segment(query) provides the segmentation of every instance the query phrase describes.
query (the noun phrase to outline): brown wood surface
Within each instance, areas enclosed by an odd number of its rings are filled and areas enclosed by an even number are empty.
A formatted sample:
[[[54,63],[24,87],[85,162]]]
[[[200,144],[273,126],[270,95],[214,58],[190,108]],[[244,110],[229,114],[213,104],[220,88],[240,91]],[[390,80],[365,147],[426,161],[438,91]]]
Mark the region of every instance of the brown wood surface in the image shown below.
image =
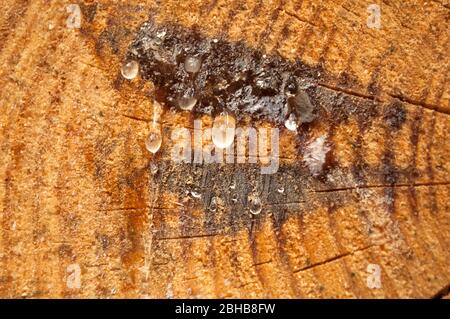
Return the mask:
[[[2,0],[0,8],[0,298],[79,297],[186,298],[209,297],[282,297],[293,298],[350,297],[403,298],[447,296],[450,279],[449,138],[450,121],[449,52],[449,1],[381,1],[382,29],[370,29],[366,27],[368,1],[254,0],[127,1],[127,5],[112,1],[81,1],[82,29],[68,29],[66,1]],[[207,36],[243,42],[251,48],[291,60],[298,59],[312,66],[320,64],[330,76],[319,85],[324,92],[348,95],[359,106],[374,100],[377,113],[369,130],[361,130],[357,112],[330,134],[330,121],[316,121],[311,136],[330,135],[334,165],[330,173],[335,182],[323,182],[294,171],[285,187],[286,199],[264,205],[264,212],[253,221],[245,210],[235,211],[237,223],[228,223],[229,210],[218,210],[210,226],[205,220],[212,217],[201,207],[179,202],[185,195],[170,187],[168,179],[158,179],[149,172],[150,163],[168,163],[168,141],[155,158],[146,151],[144,141],[152,114],[152,101],[145,95],[151,85],[139,79],[124,82],[120,76],[121,63],[140,24],[151,17],[160,24],[173,23],[198,30]],[[287,167],[301,161],[294,133],[281,130],[281,163]],[[169,163],[162,174],[171,172],[173,180],[182,180],[189,176],[213,176],[216,168],[202,167],[187,171]],[[162,119],[164,127],[191,126],[192,118],[184,113],[166,112]],[[396,130],[386,125],[391,106],[400,102],[405,112],[404,123]],[[368,263],[381,265],[381,289],[369,289],[366,284]],[[67,266],[75,264],[81,268],[81,287],[73,289],[67,286]],[[270,193],[271,177],[254,177],[257,184]],[[398,172],[395,182],[388,185],[382,175]],[[364,175],[364,186],[354,184],[357,174]],[[274,218],[281,209],[284,213],[282,220]],[[301,192],[301,200],[293,195]]]

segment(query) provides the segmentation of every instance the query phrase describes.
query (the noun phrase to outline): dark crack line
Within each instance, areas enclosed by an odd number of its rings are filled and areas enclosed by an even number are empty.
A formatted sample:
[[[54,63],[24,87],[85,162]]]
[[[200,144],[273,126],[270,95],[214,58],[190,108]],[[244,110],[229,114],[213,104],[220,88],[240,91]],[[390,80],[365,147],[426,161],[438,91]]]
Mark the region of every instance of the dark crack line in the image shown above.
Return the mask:
[[[442,186],[449,185],[450,183],[450,182],[437,182],[433,183],[426,183],[406,184],[408,183],[403,184],[381,185],[366,185],[347,187],[328,189],[318,190],[314,190],[310,192],[314,193],[323,193],[339,191],[344,191],[360,189],[381,188],[387,188],[408,187],[412,187],[433,186]]]
[[[420,106],[427,109],[438,112],[443,114],[450,115],[450,110],[446,110],[436,105],[426,103],[409,98],[402,95],[396,94],[386,93],[390,96],[399,100],[413,105]]]
[[[97,209],[94,211],[99,212],[108,212],[125,211],[138,211],[145,210],[151,208],[148,206],[145,206],[141,207],[123,207],[111,208]]]
[[[126,114],[119,114],[127,118],[135,120],[144,122],[148,123],[152,121],[148,119],[141,118],[134,116]]]
[[[450,283],[449,283],[441,289],[434,295],[430,298],[435,299],[441,299],[449,294],[450,294]]]
[[[171,240],[188,239],[202,238],[209,237],[214,237],[222,234],[218,233],[212,233],[214,234],[209,234],[191,235],[182,236],[166,237],[155,237],[155,240]]]
[[[378,98],[377,98],[374,96],[361,93],[347,89],[341,87],[337,87],[321,82],[322,83],[317,83],[317,85],[324,88],[329,89],[333,91],[344,93],[348,95],[350,95],[361,98],[366,99],[373,101],[381,102],[383,101]]]
[[[337,92],[344,93],[353,96],[373,101],[383,103],[387,101],[374,96],[365,94],[344,88],[333,86],[322,82],[317,84],[318,86]],[[450,115],[450,110],[446,110],[436,105],[424,103],[399,95],[388,93],[386,94],[391,97],[399,100],[402,102],[410,104],[415,106],[419,106],[442,114]]]
[[[255,266],[259,266],[273,262],[272,261],[272,259],[270,259],[270,260],[257,263],[255,263],[251,266],[257,267]]]
[[[305,23],[313,27],[318,27],[317,25],[307,20],[302,18],[298,15],[295,13],[288,11],[284,10],[283,12],[287,15],[303,23]]]
[[[326,260],[321,262],[315,263],[299,269],[298,270],[294,270],[293,273],[297,273],[305,271],[315,267],[329,263],[340,259],[358,252],[364,251],[373,247],[379,246],[385,243],[380,243],[382,244],[376,244],[364,247],[350,252],[344,253]]]

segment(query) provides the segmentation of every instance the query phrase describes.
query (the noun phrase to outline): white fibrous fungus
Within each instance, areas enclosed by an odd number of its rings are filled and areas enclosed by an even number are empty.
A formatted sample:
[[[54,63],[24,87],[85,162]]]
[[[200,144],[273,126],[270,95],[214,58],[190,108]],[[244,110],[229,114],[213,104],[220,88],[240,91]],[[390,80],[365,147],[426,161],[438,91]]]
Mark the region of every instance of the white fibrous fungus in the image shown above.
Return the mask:
[[[317,138],[313,141],[308,144],[304,152],[303,159],[310,172],[314,176],[319,175],[322,170],[324,164],[326,160],[326,154],[330,151],[330,147],[326,143],[326,136],[324,135]]]

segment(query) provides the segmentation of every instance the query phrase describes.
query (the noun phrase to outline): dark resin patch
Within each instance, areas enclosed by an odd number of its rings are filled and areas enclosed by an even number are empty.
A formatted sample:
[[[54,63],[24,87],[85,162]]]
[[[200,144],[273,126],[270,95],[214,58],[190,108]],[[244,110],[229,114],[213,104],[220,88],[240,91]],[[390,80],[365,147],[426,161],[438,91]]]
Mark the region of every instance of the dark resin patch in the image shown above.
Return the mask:
[[[281,124],[292,111],[300,123],[310,123],[318,116],[314,101],[309,97],[316,89],[315,83],[320,74],[320,70],[309,67],[300,62],[287,61],[278,56],[264,54],[257,50],[250,49],[242,42],[233,43],[218,39],[208,38],[194,30],[188,30],[176,25],[158,25],[152,22],[146,22],[141,26],[136,39],[130,48],[127,58],[137,60],[140,65],[142,78],[153,82],[156,86],[155,99],[171,108],[179,108],[179,101],[188,98],[196,98],[197,102],[194,108],[195,112],[213,115],[226,109],[234,113],[239,120],[244,114],[249,114],[255,119],[265,119]],[[197,73],[190,73],[185,70],[184,62],[190,57],[195,57],[201,60],[201,67]]]
[[[269,212],[276,224],[282,224],[288,213],[314,210],[317,205],[331,205],[335,208],[348,201],[348,193],[340,192],[335,190],[380,183],[392,185],[399,181],[404,181],[409,171],[403,171],[392,164],[393,153],[387,149],[378,166],[372,167],[365,161],[362,149],[364,135],[372,125],[374,119],[382,117],[388,132],[399,130],[406,120],[406,111],[399,100],[385,106],[374,96],[367,96],[355,93],[358,83],[348,75],[344,78],[335,78],[320,66],[311,66],[299,61],[292,61],[248,47],[244,42],[230,42],[225,39],[209,38],[198,31],[173,24],[159,25],[151,21],[143,24],[137,32],[136,38],[129,48],[125,60],[135,60],[139,62],[141,79],[151,81],[155,87],[154,98],[167,108],[181,111],[180,100],[188,104],[189,97],[197,100],[192,112],[214,116],[225,109],[233,113],[238,120],[248,116],[252,119],[268,121],[282,125],[290,114],[295,114],[300,131],[295,141],[299,154],[317,135],[315,129],[326,130],[327,142],[332,148],[327,157],[319,175],[312,175],[302,160],[292,164],[281,164],[277,173],[270,176],[260,175],[260,167],[254,164],[208,165],[175,164],[170,162],[158,161],[158,173],[153,175],[154,183],[180,196],[176,203],[182,203],[185,220],[180,234],[178,228],[172,229],[167,225],[158,230],[157,238],[193,235],[204,232],[217,233],[232,231],[245,227],[249,229]],[[338,126],[346,124],[351,119],[356,120],[358,126],[357,137],[354,146],[355,160],[349,168],[338,167],[333,154],[333,137]],[[242,212],[248,212],[248,197],[254,193],[258,194],[264,207],[263,212],[255,216]],[[203,219],[191,218],[188,214],[194,207],[201,208],[204,213]],[[196,59],[202,60],[197,73]],[[192,58],[190,62],[186,71],[185,61]],[[276,190],[281,187],[286,190],[281,193]]]

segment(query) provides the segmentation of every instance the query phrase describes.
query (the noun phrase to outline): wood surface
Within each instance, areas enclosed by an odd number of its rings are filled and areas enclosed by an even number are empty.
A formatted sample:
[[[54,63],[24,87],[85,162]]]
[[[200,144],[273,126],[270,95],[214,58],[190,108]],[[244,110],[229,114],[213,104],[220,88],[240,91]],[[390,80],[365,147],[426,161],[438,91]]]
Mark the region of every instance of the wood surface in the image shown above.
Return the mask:
[[[67,1],[1,0],[0,15],[0,298],[77,298],[82,297],[123,298],[428,298],[448,296],[450,277],[450,246],[449,171],[450,87],[448,83],[450,56],[448,1],[379,1],[382,12],[382,29],[369,29],[366,24],[370,1],[221,0],[79,1],[82,16],[81,29],[67,28]],[[177,165],[170,162],[166,138],[158,155],[152,156],[143,145],[153,114],[152,100],[147,96],[152,84],[139,78],[124,82],[119,70],[140,25],[150,18],[162,25],[171,23],[231,42],[241,41],[251,49],[323,68],[328,76],[318,83],[322,93],[347,97],[354,108],[346,121],[331,128],[332,119],[316,119],[307,137],[328,135],[333,164],[324,180],[306,175],[301,155],[301,137],[284,129],[280,130],[281,169],[275,176],[263,176],[249,166]],[[248,176],[265,198],[262,214],[252,217],[243,205],[234,208],[227,204],[231,193],[222,190],[233,176]],[[215,212],[187,197],[185,182],[203,180],[203,197],[214,192],[223,202]],[[163,127],[192,126],[192,116],[181,112],[165,112],[161,119]],[[368,264],[381,266],[381,288],[372,290],[367,286]],[[68,266],[76,264],[81,268],[81,288],[68,287]],[[371,111],[375,113],[368,128],[361,124]],[[277,194],[277,182],[286,189],[283,195]],[[333,101],[321,104],[322,109],[335,107]],[[392,108],[402,106],[400,120]],[[272,124],[258,121],[256,127]],[[159,171],[152,175],[153,164]]]

